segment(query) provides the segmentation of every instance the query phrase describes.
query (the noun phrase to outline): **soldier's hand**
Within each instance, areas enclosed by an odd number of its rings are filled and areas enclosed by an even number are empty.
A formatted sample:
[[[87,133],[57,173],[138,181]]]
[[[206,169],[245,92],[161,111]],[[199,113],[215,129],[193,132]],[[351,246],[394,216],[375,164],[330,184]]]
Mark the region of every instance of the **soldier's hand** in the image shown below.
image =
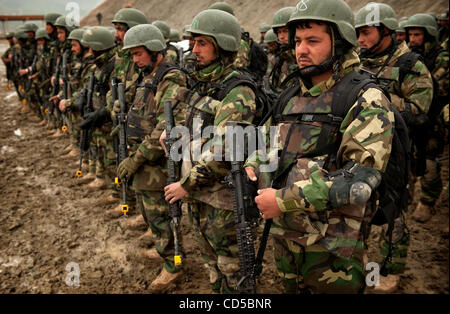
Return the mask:
[[[53,75],[51,78],[51,83],[52,87],[53,87],[55,83],[55,79],[56,79]]]
[[[254,167],[246,167],[245,170],[249,179],[253,181],[257,181],[257,176],[256,178],[255,172],[253,168]]]
[[[186,190],[182,187],[180,182],[179,181],[177,182],[169,185],[164,188],[165,194],[165,200],[172,204],[179,200],[183,198],[188,194]]]
[[[51,97],[50,96],[49,101],[51,101],[55,104],[57,104],[59,101],[59,97],[60,96],[56,95]]]
[[[161,135],[159,139],[160,144],[164,150],[166,155],[168,155],[168,152],[166,147],[164,141],[166,138],[166,130],[164,130]]]
[[[65,111],[67,107],[66,106],[66,99],[62,99],[59,103],[59,107],[60,111],[64,112]]]
[[[127,157],[120,163],[117,169],[117,173],[120,179],[126,178],[130,178],[137,170],[139,168],[140,164],[136,162],[133,158],[134,157]]]
[[[258,190],[258,195],[255,199],[257,206],[261,213],[261,217],[264,219],[269,219],[280,216],[282,213],[280,209],[276,200],[276,196],[275,194],[277,190],[272,188]]]
[[[27,69],[20,69],[19,71],[19,75],[22,76],[26,75],[28,73]]]

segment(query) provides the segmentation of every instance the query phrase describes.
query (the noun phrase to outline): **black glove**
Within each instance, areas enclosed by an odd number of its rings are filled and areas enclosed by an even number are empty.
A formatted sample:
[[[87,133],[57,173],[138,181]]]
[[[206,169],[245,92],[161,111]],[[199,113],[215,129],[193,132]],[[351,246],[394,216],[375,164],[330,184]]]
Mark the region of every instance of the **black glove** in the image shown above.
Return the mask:
[[[83,88],[77,95],[76,99],[75,99],[73,108],[77,111],[80,112],[82,112],[84,106],[87,100],[87,89],[85,88]]]
[[[101,126],[106,119],[108,114],[105,108],[101,107],[95,111],[88,113],[84,116],[82,121],[79,126],[83,130],[92,128],[93,127]]]
[[[411,110],[411,105],[408,103],[406,103],[406,107],[405,110],[400,113],[403,119],[408,127],[414,127],[423,126],[427,124],[429,120],[428,116],[425,114],[419,113],[421,114],[414,114]]]

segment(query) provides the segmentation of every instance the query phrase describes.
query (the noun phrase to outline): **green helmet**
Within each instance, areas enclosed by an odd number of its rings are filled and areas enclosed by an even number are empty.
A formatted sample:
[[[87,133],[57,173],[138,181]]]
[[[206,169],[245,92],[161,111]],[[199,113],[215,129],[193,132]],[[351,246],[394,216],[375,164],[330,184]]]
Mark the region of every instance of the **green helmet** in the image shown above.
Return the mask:
[[[387,28],[392,31],[395,31],[399,26],[397,18],[395,13],[391,6],[381,3],[370,2],[365,6],[358,11],[355,16],[355,29],[365,26],[377,26],[380,24],[384,25]],[[375,11],[378,14],[374,14]]]
[[[303,20],[317,20],[335,24],[342,38],[344,39],[353,46],[357,46],[357,41],[356,32],[354,26],[354,14],[348,4],[341,0],[311,0],[308,2],[302,1],[297,4],[295,12],[291,16],[288,23],[288,26],[296,22]]]
[[[6,34],[6,38],[9,39],[14,37],[14,32],[9,32]]]
[[[16,39],[20,39],[27,40],[28,38],[27,33],[22,30],[18,30],[20,31],[16,31],[14,36]]]
[[[405,19],[407,20],[400,20],[399,22],[399,26],[396,30],[397,33],[405,33],[406,31],[405,27],[404,26],[406,23],[408,18]]]
[[[238,51],[240,47],[241,35],[241,28],[237,19],[232,15],[224,11],[215,9],[207,9],[197,14],[194,18],[192,24],[188,30],[190,33],[195,34],[210,36],[214,38],[219,46],[221,48],[226,51]]]
[[[234,15],[234,11],[232,7],[226,2],[217,2],[213,4],[207,9],[215,9],[224,11],[232,15]]]
[[[84,46],[92,48],[92,50],[96,51],[100,51],[112,48],[115,44],[115,39],[113,35],[107,28],[99,26],[95,26],[88,29],[83,33],[82,39],[80,43]]]
[[[264,43],[278,42],[278,40],[277,36],[271,28],[270,30],[268,30],[264,38]]]
[[[180,40],[179,32],[177,30],[173,29],[171,29],[170,32],[169,41],[172,42],[179,42]]]
[[[170,29],[169,25],[166,22],[158,20],[152,23],[152,25],[156,26],[161,32],[166,40],[169,39],[170,35]]]
[[[165,38],[160,30],[155,25],[149,24],[142,24],[133,27],[126,32],[124,39],[124,45],[123,49],[128,49],[142,46],[146,47],[149,51],[160,51],[166,48]]]
[[[47,33],[45,28],[39,28],[36,32],[35,38],[36,40],[41,39],[45,39],[50,40],[50,38]]]
[[[259,29],[260,33],[267,33],[271,28],[272,27],[265,22],[264,22],[260,24]]]
[[[287,24],[290,18],[291,14],[295,11],[295,7],[286,7],[281,9],[276,12],[273,18],[272,29],[275,31],[276,28],[287,26]]]
[[[190,27],[190,24],[184,26],[182,31],[183,35],[183,40],[186,37],[192,37],[192,34],[191,33],[187,31]]]
[[[23,31],[28,32],[37,32],[35,31],[39,28],[36,24],[28,22],[23,25]]]
[[[431,15],[419,13],[414,15],[410,17],[406,23],[404,24],[405,29],[412,28],[424,28],[429,35],[437,39],[438,33],[438,29],[437,24],[435,20]]]
[[[147,24],[149,23],[147,17],[141,11],[134,8],[123,8],[118,11],[114,16],[112,23],[120,23],[124,24],[128,26],[128,28],[132,28],[134,26],[141,24]]]
[[[73,30],[77,28],[78,27],[74,25],[72,26],[67,25],[66,20],[66,16],[61,16],[59,17],[58,17],[54,24],[56,27],[65,28],[69,34],[72,30]]]
[[[57,18],[61,16],[61,14],[57,13],[47,13],[44,17],[45,22],[54,25],[57,19]]]
[[[71,31],[68,37],[69,40],[76,40],[80,42],[80,44],[85,30],[81,28],[77,29],[76,29],[72,31]]]

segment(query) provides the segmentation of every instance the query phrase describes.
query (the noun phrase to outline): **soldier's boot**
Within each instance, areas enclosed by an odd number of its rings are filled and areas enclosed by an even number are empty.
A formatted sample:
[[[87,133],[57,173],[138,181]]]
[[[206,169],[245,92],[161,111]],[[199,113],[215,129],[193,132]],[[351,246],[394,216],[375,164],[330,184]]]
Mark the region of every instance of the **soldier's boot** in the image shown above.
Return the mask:
[[[105,205],[118,204],[120,201],[120,199],[111,194],[110,195],[100,198],[96,203],[96,205]]]
[[[96,175],[93,173],[91,172],[86,175],[80,178],[77,178],[77,181],[81,184],[85,184],[92,181],[92,180],[96,179]]]
[[[57,129],[56,130],[53,135],[50,136],[53,138],[59,138],[64,136],[64,134],[59,128]]]
[[[141,229],[145,229],[147,225],[144,218],[141,214],[140,214],[135,217],[129,219],[126,224],[128,229],[133,229],[137,230]],[[149,230],[151,231],[150,228]]]
[[[391,293],[397,290],[399,283],[400,279],[399,275],[392,274],[388,274],[388,276],[379,276],[379,285],[375,286],[373,290],[373,292],[378,293],[384,293],[386,294]]]
[[[122,210],[122,206],[123,205],[119,204],[113,208],[106,211],[106,216],[110,218],[118,218],[124,215],[123,211]],[[119,199],[117,202],[118,202],[121,200]]]
[[[29,106],[25,104],[20,108],[20,112],[26,114],[30,112],[31,110]]]
[[[163,259],[154,247],[150,249],[144,249],[139,251],[139,255],[144,258],[150,260],[156,261],[160,260],[162,261]]]
[[[88,184],[87,187],[88,189],[93,190],[103,189],[107,187],[108,185],[105,179],[103,178],[96,177],[95,180]]]
[[[412,216],[414,220],[415,220],[418,222],[424,223],[431,219],[432,213],[432,206],[425,204],[421,201],[420,201],[417,206]]]
[[[149,247],[154,244],[153,234],[150,228],[148,228],[148,229],[145,233],[138,237],[138,240],[139,246],[144,247]]]
[[[40,121],[41,123],[41,119],[35,115],[33,114],[34,115],[30,116],[30,120],[33,122],[39,123]]]
[[[44,126],[47,125],[47,121],[46,120],[42,120],[38,125],[40,126]]]
[[[168,289],[176,284],[178,280],[182,277],[183,273],[183,271],[179,271],[175,273],[169,273],[164,267],[156,279],[150,284],[149,288],[151,293],[163,293]]]
[[[76,148],[73,148],[72,150],[67,153],[68,154],[63,155],[63,157],[68,159],[75,158],[79,158],[80,156],[80,150]]]
[[[72,144],[71,144],[67,146],[61,151],[62,156],[63,155],[66,155],[67,154],[76,147]]]

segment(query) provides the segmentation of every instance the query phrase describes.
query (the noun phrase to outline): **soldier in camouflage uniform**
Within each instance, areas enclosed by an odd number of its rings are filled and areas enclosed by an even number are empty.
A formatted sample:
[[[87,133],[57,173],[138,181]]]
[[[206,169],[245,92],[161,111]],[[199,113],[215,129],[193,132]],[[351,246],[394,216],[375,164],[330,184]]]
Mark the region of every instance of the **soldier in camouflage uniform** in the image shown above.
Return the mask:
[[[187,52],[185,52],[183,60],[183,68],[187,70],[189,72],[187,73],[192,73],[194,70],[196,59],[195,55],[192,51],[194,45],[194,41],[192,35],[186,30],[190,28],[190,25],[185,25],[183,28],[183,32],[182,36],[183,40],[188,40],[189,42],[189,48]]]
[[[57,35],[59,43],[59,48],[56,54],[57,59],[60,59],[59,69],[55,68],[54,73],[51,80],[52,85],[59,84],[59,91],[63,90],[62,89],[62,62],[63,54],[67,55],[69,61],[72,57],[71,46],[71,40],[68,39],[69,33],[77,27],[68,25],[67,25],[65,16],[59,16],[56,20],[54,24],[57,30]],[[63,126],[67,126],[69,122],[65,112],[60,112],[58,105],[60,100],[59,95],[54,95],[49,99],[54,102],[55,108],[53,114],[53,118],[55,122],[57,128],[52,137],[57,138],[64,136],[63,132],[61,130]],[[59,71],[59,82],[55,82],[56,71]]]
[[[274,254],[276,266],[287,293],[353,293],[362,292],[365,286],[363,255],[364,251],[362,225],[373,213],[364,202],[338,202],[333,191],[338,188],[349,193],[348,183],[338,185],[329,173],[346,169],[355,174],[360,173],[363,180],[374,180],[371,184],[372,189],[378,184],[387,165],[391,149],[394,114],[391,110],[389,101],[379,89],[371,87],[360,91],[357,99],[341,122],[332,127],[331,136],[324,140],[330,144],[334,142],[338,133],[342,133],[342,140],[334,152],[329,154],[318,151],[319,135],[327,125],[319,120],[309,119],[309,114],[330,112],[334,94],[344,78],[359,69],[359,58],[353,49],[357,44],[353,12],[343,0],[311,0],[305,4],[302,0],[297,6],[288,23],[290,36],[294,43],[299,70],[298,93],[291,97],[287,94],[277,111],[282,115],[275,115],[279,142],[274,155],[283,150],[276,174],[271,173],[278,186],[259,190],[255,200],[263,219],[274,218],[271,230],[274,241]],[[259,150],[247,160],[246,169],[250,179],[256,180],[255,171],[262,165]]]
[[[156,26],[161,32],[163,35],[166,42],[166,55],[168,58],[169,62],[171,62],[177,64],[179,63],[179,52],[177,48],[171,44],[169,43],[170,39],[170,28],[169,26],[166,22],[158,20],[152,23],[152,25]]]
[[[439,164],[435,159],[443,152],[444,144],[444,133],[438,122],[438,116],[444,105],[448,103],[449,69],[449,52],[444,50],[439,44],[437,40],[438,34],[436,20],[427,14],[417,14],[410,17],[405,25],[408,35],[411,50],[422,55],[424,61],[433,78],[434,84],[434,91],[433,100],[428,114],[430,125],[427,129],[428,131],[428,142],[426,146],[426,169],[425,173],[421,179],[421,186],[422,190],[419,204],[413,214],[414,219],[420,222],[425,222],[429,220],[433,213],[433,208],[442,190],[442,183]]]
[[[264,45],[265,42],[264,41],[266,35],[268,31],[272,29],[270,25],[269,26],[266,22],[262,22],[259,27],[259,31],[261,36],[260,35],[260,40],[259,44],[262,45]]]
[[[407,17],[403,17],[403,18],[399,20],[399,26],[396,30],[396,39],[399,44],[406,41],[406,29],[404,28],[404,24],[405,24],[408,18]]]
[[[112,75],[117,81],[125,83],[125,102],[128,107],[134,99],[136,85],[139,75],[139,70],[133,61],[129,50],[122,50],[125,33],[131,28],[140,24],[149,24],[146,16],[139,10],[132,8],[122,8],[114,16],[112,22],[114,26],[115,30],[114,36],[116,41],[114,70]],[[116,204],[113,208],[107,211],[107,216],[112,217],[118,217],[123,215],[119,201],[118,186],[113,184],[111,194],[105,198],[100,199],[98,203],[103,205]],[[111,112],[111,118],[117,120],[113,110],[115,105],[118,107],[118,101],[112,102],[112,90],[107,92],[107,110]],[[136,201],[133,193],[127,189],[127,204],[132,205]],[[107,145],[114,145],[114,142]]]
[[[81,88],[81,75],[85,68],[91,64],[93,60],[93,55],[89,52],[89,48],[80,43],[85,29],[76,29],[71,31],[67,39],[71,41],[72,49],[71,60],[68,60],[67,69],[68,83],[67,98],[62,100],[62,91],[60,91],[59,98],[61,98],[59,105],[60,112],[67,112],[70,123],[70,144],[65,151],[67,154],[63,157],[70,158],[79,157],[80,151],[79,145],[80,143],[80,133],[79,125],[81,121],[81,108],[74,103]],[[79,166],[77,161],[75,165],[75,169]]]
[[[28,97],[27,96],[26,87],[28,79],[27,74],[28,76],[27,68],[30,66],[31,62],[29,59],[31,55],[28,50],[30,47],[27,46],[28,38],[26,31],[25,33],[22,26],[15,32],[16,44],[13,48],[15,57],[15,65],[16,63],[15,76],[17,81],[19,93],[19,98],[22,102],[22,106],[19,110],[24,113],[28,113],[30,110]]]
[[[277,55],[279,52],[280,46],[278,42],[278,39],[276,35],[272,29],[270,29],[266,34],[264,40],[264,44],[266,45],[268,52],[267,54],[268,58],[268,63],[267,74],[268,76],[271,72],[277,61]]]
[[[6,38],[9,44],[9,48],[7,48],[1,57],[2,60],[5,66],[7,71],[8,89],[9,90],[12,86],[10,85],[10,81],[11,83],[13,79],[12,72],[12,59],[11,50],[14,44],[14,34],[13,32],[9,32],[6,34]]]
[[[201,120],[200,130],[213,126],[218,127],[216,134],[225,134],[225,125],[227,121],[244,121],[251,123],[255,117],[256,109],[255,94],[250,87],[240,84],[227,93],[221,100],[216,99],[219,86],[239,75],[237,71],[233,70],[233,63],[240,45],[241,31],[239,23],[233,15],[220,10],[211,9],[200,12],[194,19],[191,26],[188,30],[193,36],[195,42],[193,50],[197,57],[197,62],[193,76],[198,84],[194,91],[189,91],[187,95],[194,93],[190,98],[179,95],[181,100],[186,100],[189,104],[186,125],[192,137],[194,128],[198,131],[195,121]],[[203,138],[197,147],[196,139],[191,142],[191,159],[184,162],[180,181],[164,187],[166,200],[172,203],[183,198],[187,201],[191,210],[190,218],[196,231],[196,240],[202,248],[202,256],[208,268],[213,292],[229,293],[237,283],[239,267],[237,241],[231,195],[231,190],[221,183],[230,168],[230,162],[209,160],[209,150],[196,161],[193,157],[195,150],[201,148],[208,140]],[[224,136],[219,136],[213,140],[217,145],[224,146]]]
[[[417,132],[422,132],[423,124],[422,115],[428,113],[433,97],[433,84],[431,75],[427,68],[417,55],[409,50],[405,42],[399,43],[394,39],[395,33],[398,28],[397,18],[393,9],[385,4],[372,2],[356,12],[355,21],[355,27],[358,37],[358,42],[361,49],[360,56],[362,68],[375,74],[379,82],[390,94],[392,104],[402,115],[410,130],[410,139],[416,141]],[[403,213],[395,223],[393,232],[395,236],[392,240],[393,259],[386,266],[390,273],[388,277],[380,277],[380,285],[374,289],[386,292],[390,292],[396,289],[399,278],[398,274],[404,273],[410,236]],[[389,243],[384,230],[382,236],[383,240],[381,254],[384,258],[387,256]],[[409,58],[417,61],[411,65],[406,69],[402,69],[401,58]],[[410,195],[412,200],[416,171],[410,175]],[[375,9],[379,12],[378,19],[369,18]]]
[[[94,190],[110,187],[114,186],[115,168],[115,156],[111,134],[112,126],[110,115],[106,108],[106,94],[111,88],[111,79],[114,68],[114,52],[115,40],[113,35],[108,29],[99,26],[86,29],[82,36],[81,44],[90,48],[90,52],[94,57],[93,61],[94,65],[89,68],[90,73],[86,76],[94,75],[95,79],[95,84],[92,99],[93,112],[85,114],[80,125],[81,130],[90,130],[92,137],[90,145],[91,149],[91,153],[95,159],[95,180],[88,184],[87,189]]]
[[[137,84],[135,97],[127,114],[127,144],[131,155],[123,160],[118,167],[118,175],[121,179],[126,178],[133,181],[132,187],[136,194],[138,208],[152,232],[155,245],[153,248],[140,251],[140,255],[151,260],[163,260],[163,268],[161,272],[149,287],[152,292],[161,292],[181,276],[182,270],[181,265],[174,265],[174,241],[173,232],[170,224],[171,218],[168,214],[168,205],[164,198],[163,188],[167,183],[166,159],[162,148],[159,143],[159,139],[165,127],[164,112],[164,103],[169,99],[174,109],[175,124],[183,123],[186,104],[180,102],[174,99],[181,87],[186,87],[186,76],[176,68],[169,69],[168,65],[169,59],[165,54],[166,42],[161,32],[155,25],[148,24],[134,26],[126,33],[123,48],[130,51],[134,61],[142,71]]]
[[[285,86],[281,86],[284,80],[297,68],[295,56],[293,49],[289,45],[287,22],[289,21],[290,15],[294,12],[295,8],[293,7],[285,7],[276,12],[273,19],[272,29],[277,36],[280,46],[280,50],[276,57],[276,62],[269,74],[269,78],[270,88],[280,93]]]

